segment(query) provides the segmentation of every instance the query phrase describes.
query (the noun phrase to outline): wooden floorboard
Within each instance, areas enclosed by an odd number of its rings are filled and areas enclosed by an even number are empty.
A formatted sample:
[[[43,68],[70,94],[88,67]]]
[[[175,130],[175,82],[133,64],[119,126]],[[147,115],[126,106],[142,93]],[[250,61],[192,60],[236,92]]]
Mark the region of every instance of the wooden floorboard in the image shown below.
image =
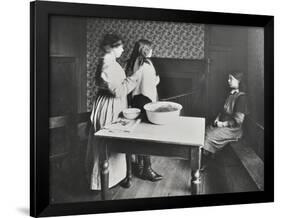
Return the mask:
[[[127,199],[159,197],[177,196],[190,195],[190,167],[188,161],[164,157],[156,157],[152,156],[152,166],[155,171],[164,176],[163,180],[156,182],[147,181],[134,177],[132,185],[128,190],[119,186],[110,189],[113,199]],[[215,159],[210,161],[207,168],[202,175],[204,183],[203,184],[202,194],[230,193],[231,192],[244,192],[256,190],[255,186],[237,159],[235,159],[234,154],[228,149],[224,149],[226,150],[217,155]],[[100,201],[100,191],[90,191],[83,175],[83,171],[79,167],[75,170],[67,170],[67,164],[65,163],[60,170],[54,168],[52,172],[51,183],[51,202],[54,203],[79,202],[92,201]]]
[[[249,176],[246,170],[242,165],[238,159],[238,158],[230,148],[231,147],[227,147],[223,152],[219,153],[216,159],[217,169],[219,170],[219,174],[222,175],[221,178],[224,179],[223,183],[224,185],[224,189],[226,189],[222,192],[241,192],[258,191],[258,190],[255,185],[251,178]]]
[[[114,197],[114,199],[128,199],[137,198],[158,197],[171,196],[190,195],[189,184],[190,179],[189,174],[190,172],[188,162],[183,160],[179,160],[171,159],[163,157],[152,157],[152,165],[154,170],[163,176],[163,180],[156,182],[147,181],[134,177],[132,185],[129,189],[122,189],[122,191],[119,190],[118,192]]]

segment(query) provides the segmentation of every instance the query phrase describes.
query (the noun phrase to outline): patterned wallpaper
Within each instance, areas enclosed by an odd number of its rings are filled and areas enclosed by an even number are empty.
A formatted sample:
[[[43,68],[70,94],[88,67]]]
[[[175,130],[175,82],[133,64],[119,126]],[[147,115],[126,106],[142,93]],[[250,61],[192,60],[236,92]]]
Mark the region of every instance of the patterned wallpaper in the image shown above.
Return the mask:
[[[180,23],[152,21],[123,20],[119,19],[97,18],[89,18],[87,21],[87,108],[89,112],[92,107],[92,99],[95,93],[94,86],[95,83],[94,78],[95,73],[100,54],[99,44],[103,36],[107,33],[115,33],[121,36],[124,42],[124,53],[120,59],[120,63],[125,62],[129,57],[135,42],[140,39],[143,38],[147,39],[153,42],[153,57],[187,59],[204,59],[204,34],[205,26],[202,24]]]

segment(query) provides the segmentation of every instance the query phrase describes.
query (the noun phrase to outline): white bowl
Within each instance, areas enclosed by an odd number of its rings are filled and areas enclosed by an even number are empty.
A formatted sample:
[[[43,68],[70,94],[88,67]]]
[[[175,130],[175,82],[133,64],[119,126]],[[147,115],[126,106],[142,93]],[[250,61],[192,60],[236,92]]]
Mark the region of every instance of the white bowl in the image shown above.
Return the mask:
[[[125,118],[132,120],[137,118],[140,114],[141,110],[137,108],[128,108],[126,109],[125,109],[122,111]]]
[[[181,109],[182,109],[182,105],[181,105],[177,103],[166,101],[157,101],[159,102],[154,102],[144,105],[144,109],[146,110],[146,114],[149,121],[155,124],[157,124],[161,125],[170,123],[174,121],[179,117]]]

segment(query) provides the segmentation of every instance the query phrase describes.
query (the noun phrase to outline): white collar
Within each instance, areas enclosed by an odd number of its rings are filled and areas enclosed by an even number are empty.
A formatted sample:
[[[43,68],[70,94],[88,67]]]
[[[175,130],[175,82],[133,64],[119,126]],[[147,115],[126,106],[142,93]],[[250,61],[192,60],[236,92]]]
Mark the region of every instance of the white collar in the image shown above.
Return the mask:
[[[104,60],[107,61],[116,61],[116,59],[112,53],[108,53],[104,55]]]
[[[232,94],[239,93],[239,89],[232,89],[230,93]]]

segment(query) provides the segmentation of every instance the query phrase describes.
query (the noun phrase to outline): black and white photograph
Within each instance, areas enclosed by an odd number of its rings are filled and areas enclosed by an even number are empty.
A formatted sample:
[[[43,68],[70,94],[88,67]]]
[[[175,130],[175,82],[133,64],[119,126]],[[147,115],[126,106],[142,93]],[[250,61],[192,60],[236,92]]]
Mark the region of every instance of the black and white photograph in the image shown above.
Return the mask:
[[[50,135],[51,139],[50,148],[50,201],[56,203],[144,198],[179,196],[197,194],[204,195],[222,193],[264,191],[264,99],[264,28],[201,24],[101,18],[90,18],[51,16],[50,21]]]
[[[1,217],[93,217],[122,217],[126,218],[159,217],[194,217],[198,218],[243,217],[263,218],[268,216],[277,217],[280,212],[280,143],[280,68],[280,27],[281,15],[277,2],[272,0],[255,2],[242,0],[231,1],[215,0],[211,1],[125,0],[44,0],[26,1],[15,0],[2,2],[1,21],[1,146],[0,171]]]
[[[273,16],[241,14],[228,14],[207,12],[82,4],[39,2],[31,2],[31,89],[31,139],[31,166],[30,188],[31,216],[42,216],[118,212],[126,211],[267,202],[273,202],[273,139],[273,116],[272,112],[273,100],[272,96],[273,66]]]

